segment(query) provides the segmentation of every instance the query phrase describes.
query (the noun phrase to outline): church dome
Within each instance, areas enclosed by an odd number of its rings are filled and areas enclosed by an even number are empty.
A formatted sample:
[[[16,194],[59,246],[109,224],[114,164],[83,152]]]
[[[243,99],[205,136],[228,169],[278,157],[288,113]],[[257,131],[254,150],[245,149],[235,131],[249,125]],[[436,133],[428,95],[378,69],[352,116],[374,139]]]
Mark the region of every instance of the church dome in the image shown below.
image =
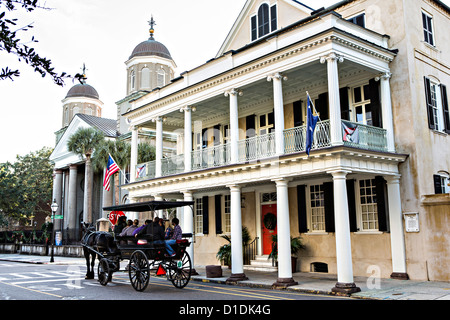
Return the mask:
[[[83,83],[85,84],[78,84],[72,87],[69,91],[66,96],[66,98],[75,97],[86,97],[95,99],[99,99],[99,95],[95,89],[91,86],[87,84]]]
[[[133,57],[142,56],[157,56],[172,60],[172,58],[168,49],[161,43],[153,39],[149,39],[149,40],[144,41],[137,45],[133,51],[129,59],[132,59]]]

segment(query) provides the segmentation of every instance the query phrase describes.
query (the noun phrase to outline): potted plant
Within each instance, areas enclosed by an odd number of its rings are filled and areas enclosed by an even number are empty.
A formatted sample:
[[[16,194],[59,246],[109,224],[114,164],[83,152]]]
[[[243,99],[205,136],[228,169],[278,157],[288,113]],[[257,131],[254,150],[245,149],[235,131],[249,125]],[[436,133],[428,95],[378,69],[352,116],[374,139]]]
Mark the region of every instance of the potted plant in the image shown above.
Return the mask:
[[[305,246],[303,245],[301,237],[294,237],[290,236],[291,242],[291,254],[292,272],[296,272],[297,259],[297,255],[298,251],[305,248]],[[269,259],[274,259],[272,260],[277,261],[278,256],[277,247],[277,235],[272,235],[272,251],[269,255]]]
[[[228,235],[221,235],[222,238],[228,241],[229,242],[225,244],[220,247],[216,255],[216,257],[223,265],[227,265],[229,269],[230,267],[231,269],[231,237]],[[242,242],[244,247],[249,243],[250,239],[250,235],[248,229],[244,226],[242,229]]]

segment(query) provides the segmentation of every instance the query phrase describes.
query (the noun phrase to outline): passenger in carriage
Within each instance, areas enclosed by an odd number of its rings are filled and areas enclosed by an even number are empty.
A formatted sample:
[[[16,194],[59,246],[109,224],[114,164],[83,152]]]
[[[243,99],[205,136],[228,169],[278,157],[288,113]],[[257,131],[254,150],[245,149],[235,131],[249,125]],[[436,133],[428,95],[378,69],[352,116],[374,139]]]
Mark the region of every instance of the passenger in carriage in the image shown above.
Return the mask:
[[[130,220],[128,220],[128,223],[131,222],[131,225],[126,228],[121,232],[119,236],[133,236],[134,231],[137,229],[138,229],[139,220],[135,219],[134,221]],[[129,240],[126,242],[129,244],[135,244],[136,242],[137,241]]]
[[[154,221],[150,221],[146,226],[146,227],[139,231],[136,235],[136,237],[138,237],[144,235],[152,235],[152,239],[154,244],[165,244],[166,249],[167,251],[167,255],[165,256],[171,257],[175,256],[175,252],[171,247],[170,245],[165,242],[164,237],[164,228],[159,225],[159,218],[155,217]]]
[[[175,244],[177,240],[181,240],[182,238],[182,230],[179,224],[179,219],[175,218],[173,218],[172,221],[173,226],[174,226],[172,235],[170,239],[165,241],[166,243],[166,247],[169,247],[173,250],[171,246]]]

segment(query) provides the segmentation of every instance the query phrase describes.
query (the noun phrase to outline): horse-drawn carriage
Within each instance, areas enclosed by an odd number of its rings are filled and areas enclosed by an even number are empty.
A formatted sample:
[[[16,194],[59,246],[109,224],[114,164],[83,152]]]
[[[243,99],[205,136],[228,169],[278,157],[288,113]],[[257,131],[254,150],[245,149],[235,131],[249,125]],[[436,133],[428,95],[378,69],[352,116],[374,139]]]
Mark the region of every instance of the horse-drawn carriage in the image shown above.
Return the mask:
[[[183,239],[177,240],[173,248],[175,251],[175,256],[166,256],[165,244],[155,243],[152,239],[152,235],[145,235],[138,238],[132,237],[121,237],[113,235],[108,232],[97,231],[91,226],[84,235],[82,242],[88,270],[86,277],[91,279],[95,278],[93,269],[96,255],[99,261],[97,270],[98,280],[101,284],[105,286],[111,281],[113,273],[120,270],[120,262],[123,260],[130,260],[127,267],[130,281],[134,289],[138,291],[144,291],[148,286],[150,279],[150,275],[152,271],[159,275],[166,275],[167,279],[177,288],[184,288],[190,280],[192,269],[191,260],[186,248],[190,246],[190,241],[184,238],[193,236],[190,234],[183,234]],[[117,211],[140,212],[152,211],[172,208],[190,206],[192,210],[193,201],[176,202],[162,201],[152,201],[102,208],[106,211]],[[147,241],[137,241],[138,239]],[[88,261],[92,258],[91,263]]]

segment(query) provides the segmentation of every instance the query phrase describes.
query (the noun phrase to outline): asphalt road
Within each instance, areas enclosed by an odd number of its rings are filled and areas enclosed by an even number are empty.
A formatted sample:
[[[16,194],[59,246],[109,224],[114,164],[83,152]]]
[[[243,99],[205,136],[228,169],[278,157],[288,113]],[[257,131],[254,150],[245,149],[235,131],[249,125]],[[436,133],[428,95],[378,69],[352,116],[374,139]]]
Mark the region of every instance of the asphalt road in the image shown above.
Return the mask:
[[[183,289],[177,289],[164,277],[157,277],[152,275],[150,283],[145,292],[137,292],[131,286],[127,272],[115,272],[112,281],[103,287],[97,280],[84,280],[86,267],[78,265],[67,265],[29,264],[0,261],[0,301],[10,301],[14,300],[25,301],[60,301],[64,300],[77,301],[96,301],[94,306],[99,306],[106,302],[110,304],[109,309],[113,309],[120,305],[136,308],[152,305],[163,310],[169,310],[172,315],[187,315],[217,319],[221,316],[230,316],[257,315],[261,316],[273,314],[278,309],[293,306],[292,302],[300,300],[308,301],[339,300],[346,300],[350,298],[299,293],[282,290],[275,290],[225,285],[192,281]],[[138,303],[143,300],[148,302]]]

